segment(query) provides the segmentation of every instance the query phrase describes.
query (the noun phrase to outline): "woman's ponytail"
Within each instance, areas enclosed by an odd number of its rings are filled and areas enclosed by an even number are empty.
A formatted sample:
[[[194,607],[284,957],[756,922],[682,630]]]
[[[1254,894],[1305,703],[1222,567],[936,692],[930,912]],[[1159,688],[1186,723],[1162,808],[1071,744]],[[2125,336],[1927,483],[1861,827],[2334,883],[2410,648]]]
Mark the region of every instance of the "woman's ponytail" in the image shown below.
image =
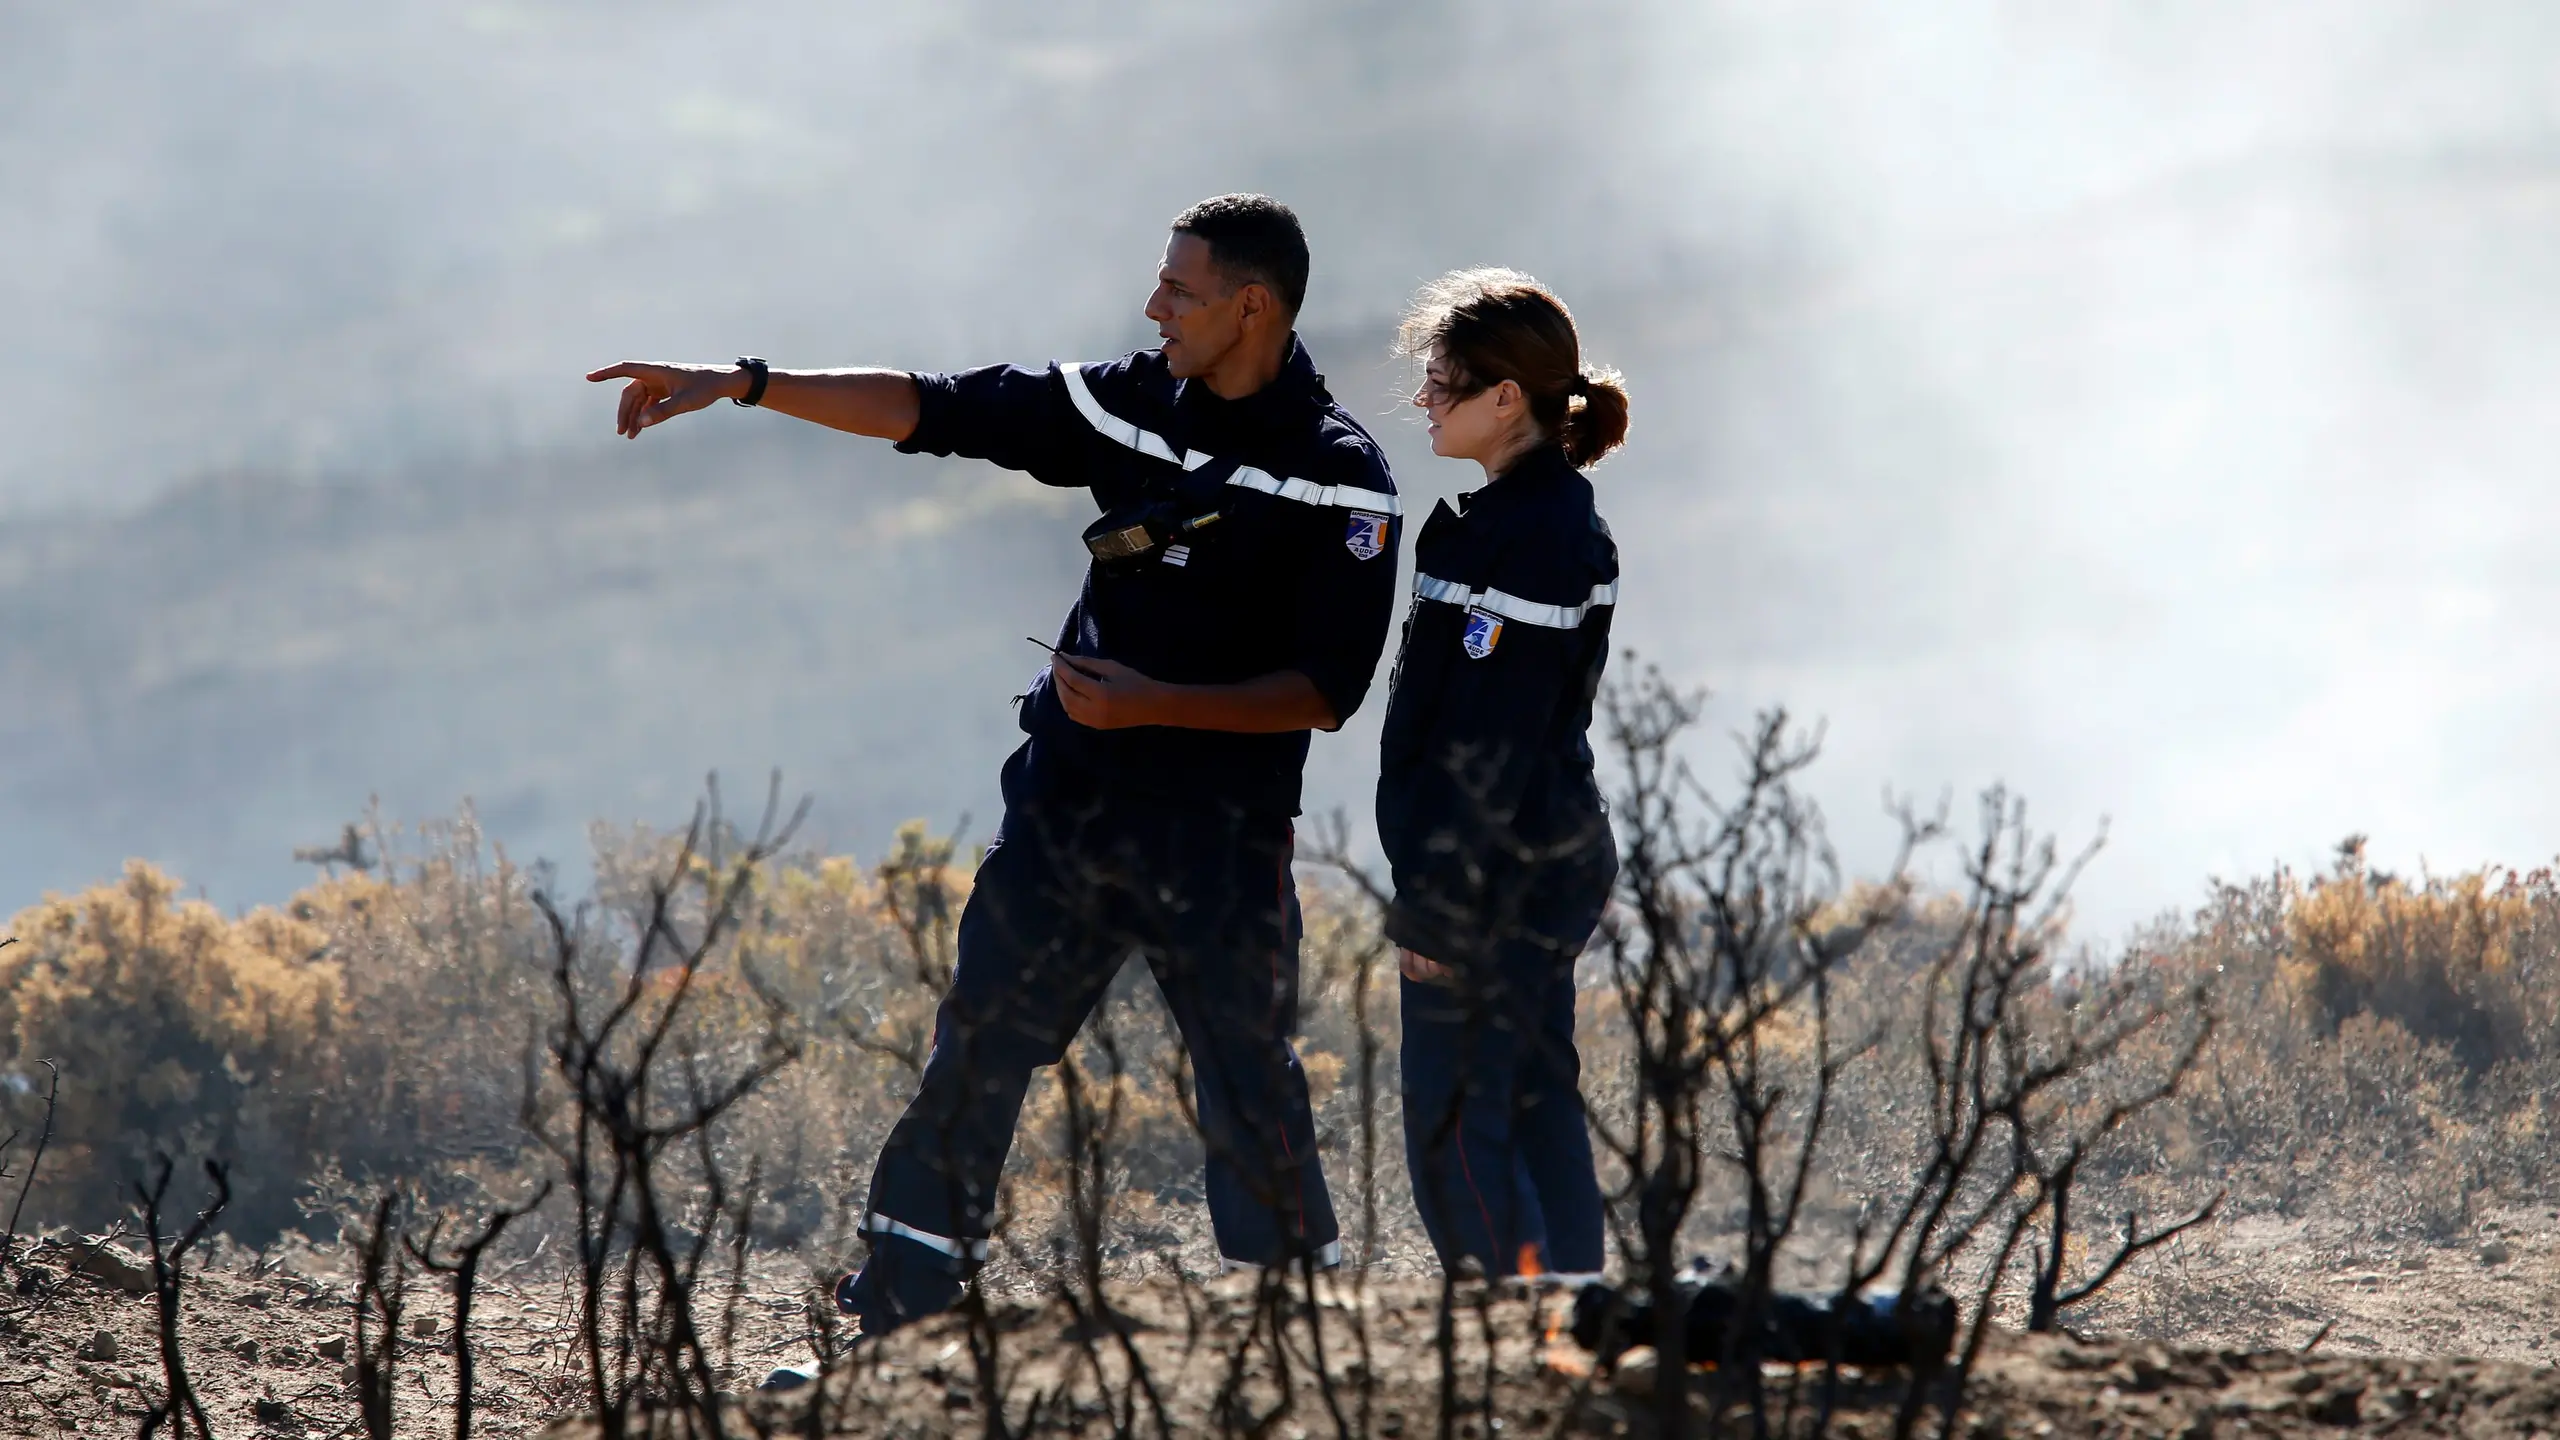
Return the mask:
[[[1578,468],[1590,466],[1624,443],[1629,425],[1629,403],[1622,377],[1613,369],[1604,368],[1577,374],[1559,438],[1570,462]]]

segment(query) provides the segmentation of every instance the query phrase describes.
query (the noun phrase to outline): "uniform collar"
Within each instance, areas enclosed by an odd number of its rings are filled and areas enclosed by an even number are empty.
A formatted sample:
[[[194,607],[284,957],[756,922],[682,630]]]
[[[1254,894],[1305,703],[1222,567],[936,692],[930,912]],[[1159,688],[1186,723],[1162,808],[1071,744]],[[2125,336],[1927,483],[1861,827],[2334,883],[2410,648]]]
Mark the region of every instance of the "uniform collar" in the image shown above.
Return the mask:
[[[1293,330],[1287,355],[1275,379],[1254,393],[1232,400],[1220,397],[1204,383],[1190,377],[1176,382],[1176,404],[1191,430],[1203,441],[1259,437],[1285,433],[1302,425],[1305,412],[1328,399],[1322,375],[1316,371],[1311,356]]]
[[[1565,455],[1560,444],[1551,443],[1539,446],[1518,458],[1509,469],[1477,489],[1461,493],[1457,498],[1461,513],[1519,498],[1546,487],[1562,477],[1578,474]]]

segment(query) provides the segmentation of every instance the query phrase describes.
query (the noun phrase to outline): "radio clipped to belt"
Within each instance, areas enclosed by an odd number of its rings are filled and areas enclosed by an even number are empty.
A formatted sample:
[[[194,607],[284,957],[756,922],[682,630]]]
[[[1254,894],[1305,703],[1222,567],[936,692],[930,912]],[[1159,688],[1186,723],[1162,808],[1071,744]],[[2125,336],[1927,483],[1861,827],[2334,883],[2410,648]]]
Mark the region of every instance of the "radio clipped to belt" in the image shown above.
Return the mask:
[[[1160,556],[1170,547],[1187,543],[1192,536],[1221,519],[1221,510],[1186,516],[1178,502],[1159,500],[1115,508],[1092,523],[1083,533],[1084,542],[1097,565],[1116,568],[1130,566]]]

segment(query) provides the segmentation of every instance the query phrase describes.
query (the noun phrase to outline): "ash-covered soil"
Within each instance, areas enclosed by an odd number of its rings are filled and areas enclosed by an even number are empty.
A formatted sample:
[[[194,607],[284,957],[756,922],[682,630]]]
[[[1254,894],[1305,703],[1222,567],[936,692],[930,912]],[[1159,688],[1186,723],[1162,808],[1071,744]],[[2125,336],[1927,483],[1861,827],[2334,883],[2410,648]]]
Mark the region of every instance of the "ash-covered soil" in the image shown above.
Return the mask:
[[[2560,1374],[2548,1368],[2477,1359],[2388,1359],[2314,1353],[2222,1350],[2139,1342],[2082,1343],[2065,1336],[2003,1336],[1984,1361],[1969,1398],[1964,1434],[1983,1436],[2138,1437],[2405,1435],[2411,1436],[2532,1437],[2560,1433]]]
[[[353,1379],[353,1274],[322,1263],[264,1270],[246,1261],[232,1268],[187,1269],[180,1326],[182,1355],[207,1419],[219,1437],[324,1437],[359,1434]],[[22,1293],[0,1295],[0,1437],[131,1436],[165,1391],[156,1309],[146,1264],[111,1246],[102,1263],[50,1244],[36,1256]],[[516,1440],[577,1409],[583,1394],[569,1363],[573,1292],[556,1275],[534,1280],[521,1273],[482,1280],[472,1328],[478,1375],[474,1436]],[[403,1435],[450,1436],[455,1388],[450,1296],[439,1287],[418,1286],[411,1292],[397,1356],[399,1418]],[[795,1300],[790,1323],[750,1324],[756,1342],[780,1355],[797,1332]],[[745,1318],[761,1322],[769,1306],[750,1303]]]
[[[2560,1376],[2540,1363],[2560,1337],[2560,1217],[2540,1205],[2487,1212],[2458,1242],[2379,1241],[2307,1222],[2234,1220],[2158,1261],[2074,1320],[2090,1338],[1994,1336],[1958,1433],[1985,1436],[2423,1435],[2560,1436]],[[1139,1433],[1200,1434],[1262,1422],[1264,1435],[1438,1435],[1444,1363],[1457,1378],[1451,1430],[1467,1435],[1648,1434],[1653,1371],[1640,1351],[1618,1374],[1591,1375],[1549,1337],[1552,1315],[1529,1298],[1465,1294],[1444,1360],[1434,1284],[1405,1280],[1321,1289],[1322,1357],[1301,1315],[1275,1349],[1250,1275],[1195,1286],[1159,1279],[1114,1290],[1121,1325],[1083,1324],[1061,1303],[995,1300],[975,1347],[962,1317],[927,1322],[858,1352],[824,1392],[829,1434],[984,1435],[985,1336],[994,1336],[993,1373],[1011,1426],[1060,1434],[1107,1435],[1132,1404]],[[182,1330],[185,1358],[218,1436],[311,1439],[359,1434],[351,1382],[352,1278],[310,1254],[281,1269],[239,1262],[190,1275]],[[28,1293],[0,1295],[0,1437],[132,1435],[163,1387],[153,1299],[106,1278],[76,1274],[56,1248]],[[501,1270],[483,1282],[473,1332],[480,1373],[475,1435],[589,1435],[572,1358],[573,1290],[537,1266]],[[744,1297],[729,1382],[742,1397],[736,1428],[804,1421],[810,1396],[754,1396],[749,1388],[771,1365],[810,1354],[800,1299],[806,1268],[777,1257]],[[449,1301],[439,1288],[415,1290],[398,1358],[401,1434],[448,1436],[455,1384]],[[1883,1374],[1844,1385],[1835,1434],[1889,1434],[1900,1378]],[[1819,1377],[1772,1370],[1764,1379],[1775,1404],[1815,1404]],[[1694,1377],[1693,1405],[1706,1405],[1713,1379]],[[1130,1385],[1134,1350],[1150,1385]]]
[[[2482,1205],[2464,1234],[2440,1241],[2373,1233],[2351,1223],[2323,1217],[2246,1216],[2217,1225],[2133,1270],[2076,1323],[2084,1329],[2225,1348],[2292,1349],[2320,1336],[2319,1351],[2363,1355],[2475,1356],[2538,1365],[2560,1360],[2560,1208],[2545,1203]]]
[[[1233,1360],[1261,1311],[1244,1276],[1197,1289],[1148,1284],[1125,1293],[1118,1333],[1082,1323],[1060,1305],[999,1308],[976,1332],[958,1316],[916,1326],[862,1352],[817,1393],[748,1398],[728,1419],[732,1433],[961,1438],[989,1433],[982,1380],[988,1333],[1009,1433],[1080,1436],[1232,1433],[1283,1436],[1651,1436],[1658,1370],[1647,1351],[1632,1352],[1613,1373],[1595,1373],[1569,1343],[1549,1340],[1555,1304],[1509,1296],[1463,1303],[1444,1351],[1434,1287],[1405,1283],[1321,1292],[1328,1343],[1319,1358],[1301,1324],[1277,1352],[1264,1340]],[[1955,1431],[1969,1437],[2435,1436],[2524,1437],[2560,1433],[2560,1371],[2489,1360],[2392,1360],[2297,1352],[2239,1351],[1995,1332]],[[1845,1373],[1831,1396],[1828,1433],[1856,1440],[1892,1435],[1910,1387],[1901,1372]],[[1826,1394],[1821,1370],[1768,1368],[1761,1401],[1777,1435],[1809,1433]],[[1693,1433],[1752,1434],[1741,1399],[1709,1372],[1688,1375]],[[583,1419],[547,1431],[550,1440],[594,1440],[599,1428]],[[1939,1414],[1926,1409],[1916,1433],[1938,1434]],[[1146,1386],[1131,1385],[1133,1349],[1147,1372]],[[1443,1409],[1443,1373],[1455,1376],[1454,1403]]]

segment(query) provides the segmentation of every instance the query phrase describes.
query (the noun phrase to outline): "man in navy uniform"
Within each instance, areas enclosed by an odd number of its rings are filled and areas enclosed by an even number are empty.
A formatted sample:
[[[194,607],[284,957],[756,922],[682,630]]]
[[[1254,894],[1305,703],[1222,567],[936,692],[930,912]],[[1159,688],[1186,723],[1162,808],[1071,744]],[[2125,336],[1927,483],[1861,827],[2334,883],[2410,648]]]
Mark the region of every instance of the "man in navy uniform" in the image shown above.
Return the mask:
[[[1053,485],[1089,488],[1103,513],[1085,536],[1094,558],[1052,656],[1019,707],[1026,740],[1002,767],[1005,811],[960,922],[957,965],[919,1091],[882,1151],[861,1223],[870,1256],[837,1290],[838,1304],[872,1335],[952,1305],[986,1249],[999,1176],[1032,1071],[1057,1061],[1128,955],[1146,957],[1190,1054],[1217,1247],[1233,1265],[1336,1264],[1339,1232],[1317,1157],[1305,1079],[1292,1049],[1300,922],[1289,861],[1310,730],[1336,730],[1364,698],[1392,618],[1398,505],[1379,446],[1329,394],[1293,329],[1309,270],[1297,217],[1267,196],[1227,194],[1177,216],[1146,311],[1162,344],[1109,362],[923,374],[884,370],[782,371],[748,356],[733,367],[619,363],[588,377],[625,380],[617,429],[626,436],[726,397],[926,453],[983,458]]]

